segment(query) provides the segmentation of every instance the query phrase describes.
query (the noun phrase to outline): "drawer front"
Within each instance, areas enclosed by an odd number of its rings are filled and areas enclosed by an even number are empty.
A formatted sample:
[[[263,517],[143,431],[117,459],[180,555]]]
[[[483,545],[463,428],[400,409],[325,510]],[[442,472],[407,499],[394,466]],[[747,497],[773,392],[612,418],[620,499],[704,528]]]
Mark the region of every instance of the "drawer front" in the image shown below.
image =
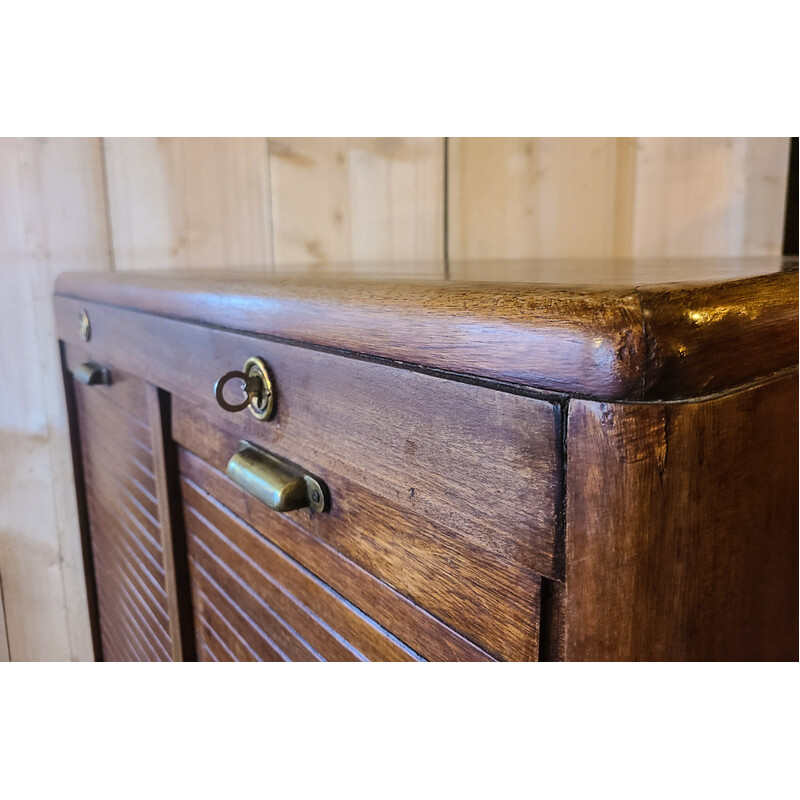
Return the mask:
[[[173,439],[221,474],[242,439],[302,466],[327,483],[332,498],[328,512],[311,516],[306,510],[279,515],[251,498],[247,503],[253,526],[262,531],[274,516],[290,520],[295,526],[458,631],[496,658],[531,660],[537,658],[541,576],[560,579],[564,560],[557,543],[561,466],[561,415],[557,403],[389,365],[333,354],[140,313],[59,297],[56,304],[59,336],[77,338],[74,321],[81,307],[87,308],[93,323],[90,347],[99,359],[122,358],[129,369],[173,394]],[[231,414],[219,407],[212,392],[217,378],[239,368],[253,355],[264,359],[273,374],[277,396],[275,416],[269,421],[257,421],[247,411]]]
[[[319,541],[315,542],[282,515],[274,514],[257,531],[232,509],[236,509],[248,518],[248,496],[194,454],[180,450],[181,483],[188,547],[197,654],[201,660],[272,661],[347,661],[492,660],[483,652]]]
[[[103,657],[109,661],[172,661],[174,651],[171,630],[159,505],[156,483],[152,433],[147,413],[148,404],[144,382],[114,369],[112,386],[86,386],[74,381],[92,552]]]

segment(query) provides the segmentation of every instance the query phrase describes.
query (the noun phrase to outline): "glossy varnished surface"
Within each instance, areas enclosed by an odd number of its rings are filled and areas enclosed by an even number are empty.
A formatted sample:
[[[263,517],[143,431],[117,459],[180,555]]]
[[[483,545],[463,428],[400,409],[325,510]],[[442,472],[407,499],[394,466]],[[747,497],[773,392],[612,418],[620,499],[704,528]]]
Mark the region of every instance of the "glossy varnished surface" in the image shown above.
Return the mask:
[[[566,651],[567,660],[796,660],[798,655],[797,408],[797,374],[692,404],[619,404],[570,401],[567,442]]]
[[[68,368],[90,358],[120,371],[107,408],[95,402],[71,424],[88,459],[85,480],[92,531],[100,599],[118,615],[108,657],[133,640],[133,657],[192,657],[246,660],[655,660],[797,659],[797,273],[777,260],[730,262],[537,262],[538,283],[518,282],[508,262],[502,279],[474,281],[492,270],[488,264],[450,265],[451,280],[290,277],[134,276],[100,280],[69,276],[59,283],[55,317]],[[165,573],[161,631],[142,628],[148,609],[121,605],[113,590],[121,578],[130,596],[133,576],[122,552],[110,555],[107,535],[127,513],[119,487],[137,466],[102,454],[96,467],[97,432],[119,415],[138,417],[150,430],[150,494],[158,507]],[[244,438],[317,475],[332,493],[327,513],[274,512],[227,479],[225,466]],[[213,397],[214,381],[255,354],[267,360],[277,384],[277,413],[269,423],[220,410]],[[76,320],[84,307],[92,320],[92,340],[81,344]],[[111,446],[124,455],[129,446],[124,425],[110,427]],[[181,590],[180,569],[191,570],[191,625],[185,624],[190,582]],[[112,496],[113,514],[99,507],[98,492]],[[691,282],[699,268],[708,280]]]
[[[555,559],[555,532],[559,501],[560,417],[556,403],[340,356],[94,304],[87,304],[94,331],[87,348],[99,362],[124,362],[129,370],[198,407],[209,420],[208,428],[226,428],[325,478],[331,472],[369,489],[403,513],[424,517],[434,524],[458,531],[461,538],[515,563],[552,577],[561,570]],[[242,365],[250,355],[263,356],[275,375],[278,398],[274,420],[260,423],[248,413],[228,414],[215,401],[212,387],[219,376]],[[82,304],[68,298],[57,298],[56,318],[66,340],[78,340],[77,328],[72,324]]]
[[[267,537],[276,542],[295,541],[302,530],[303,548],[310,551],[322,548],[379,579],[386,585],[437,617],[497,657],[517,661],[537,660],[538,650],[540,575],[473,543],[459,531],[375,495],[371,484],[362,485],[329,468],[319,471],[328,484],[333,499],[329,513],[311,515],[306,509],[280,515],[240,490],[224,476],[225,466],[240,438],[219,425],[210,425],[206,416],[184,403],[177,403],[174,432],[177,440],[189,451],[183,462],[184,471]],[[388,628],[396,633],[406,610],[390,607]],[[296,558],[305,562],[304,550],[297,550]],[[342,591],[347,595],[353,588],[347,585]]]
[[[296,267],[290,274],[263,275],[229,272],[66,274],[58,278],[57,293],[233,329],[568,393],[605,399],[670,398],[695,396],[713,388],[730,387],[797,363],[797,264],[774,258],[763,259],[468,262],[449,264],[447,281],[417,276],[422,265],[409,265],[408,277],[381,279],[360,268],[324,276]]]
[[[350,661],[491,660],[488,655],[324,544],[310,536],[293,521],[255,503],[221,473],[190,452],[183,450],[180,457],[182,494],[188,534],[197,643],[200,659],[213,660]]]

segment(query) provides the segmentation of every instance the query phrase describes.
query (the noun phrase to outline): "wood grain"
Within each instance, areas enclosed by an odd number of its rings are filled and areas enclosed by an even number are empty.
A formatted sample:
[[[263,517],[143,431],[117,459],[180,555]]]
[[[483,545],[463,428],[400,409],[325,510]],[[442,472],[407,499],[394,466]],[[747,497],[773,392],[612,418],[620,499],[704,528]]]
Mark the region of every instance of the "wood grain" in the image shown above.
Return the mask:
[[[448,142],[448,211],[449,255],[455,259],[475,259],[628,255],[626,221],[630,218],[633,190],[631,168],[633,140],[608,138],[450,138]]]
[[[99,362],[120,363],[144,379],[200,407],[216,427],[226,429],[303,466],[325,479],[330,473],[369,490],[398,508],[459,534],[464,541],[515,564],[547,576],[560,576],[561,566],[555,558],[560,423],[557,404],[364,361],[294,347],[219,330],[87,303],[94,332],[86,348]],[[213,396],[214,381],[229,370],[241,368],[247,358],[257,354],[267,361],[275,377],[278,395],[276,416],[269,424],[257,421],[248,413],[233,415],[221,410]],[[57,313],[63,337],[74,340],[79,302],[60,298]]]
[[[64,274],[56,286],[60,295],[80,297],[244,331],[516,383],[534,388],[612,400],[651,397],[670,400],[708,392],[710,376],[715,388],[728,388],[796,364],[796,351],[787,344],[798,335],[798,262],[773,258],[761,260],[717,260],[704,266],[717,280],[699,284],[689,278],[703,262],[665,262],[662,269],[669,283],[655,282],[656,264],[636,261],[568,262],[566,284],[552,261],[541,265],[543,284],[317,277],[305,276],[263,278],[225,273],[174,277],[168,273],[97,278]]]
[[[115,269],[136,270],[157,268],[227,268],[232,266],[256,270],[269,270],[272,262],[271,219],[267,139],[226,138],[105,138],[104,145],[108,198],[108,213],[112,234]]]
[[[275,262],[280,265],[315,263],[323,266],[340,262],[398,262],[418,260],[431,262],[431,271],[443,275],[440,259],[444,256],[444,139],[283,138],[269,140],[269,151],[275,251]]]
[[[681,257],[689,256],[777,255],[781,252],[790,139],[784,138],[647,138],[637,139],[632,236],[632,255]]]
[[[234,660],[276,660],[419,661],[420,656],[325,584],[325,575],[315,575],[246,525],[192,482],[184,480],[182,485],[195,601],[196,627],[200,633],[199,650],[206,639],[203,633],[204,623],[226,644]]]
[[[172,661],[187,661],[194,660],[193,634],[189,598],[189,583],[186,560],[186,544],[181,515],[178,510],[179,498],[177,455],[172,440],[170,398],[154,386],[148,384],[145,388],[147,419],[151,432],[156,495],[165,574],[165,585],[168,602]]]
[[[731,256],[780,254],[790,139],[785,138],[554,138],[453,138],[448,140],[448,176],[449,250],[451,257],[473,259],[590,256]]]
[[[0,475],[0,570],[3,574],[8,641],[12,660],[87,660],[93,658],[74,491],[71,454],[61,381],[60,360],[52,313],[51,296],[54,277],[63,269],[103,270],[109,267],[101,156],[99,139],[0,139],[0,362],[3,366],[3,401],[0,405],[0,450],[4,455]]]
[[[150,425],[146,397],[152,390],[128,376],[113,387],[75,385],[94,571],[96,580],[102,650],[104,660],[170,660],[182,651],[173,643],[162,530],[166,511],[159,503],[153,448],[153,431]],[[145,419],[130,413],[114,401],[112,393],[120,395],[119,385],[130,387],[137,383],[143,402],[139,412]]]
[[[644,396],[650,398],[676,398],[719,391],[797,364],[798,350],[798,276],[795,272],[729,282],[712,288],[701,286],[678,288],[672,286],[652,287],[640,292],[649,352]]]
[[[322,282],[321,278],[277,278],[267,283],[234,280],[231,276],[219,275],[217,283],[200,283],[182,278],[149,277],[141,283],[125,275],[105,285],[63,275],[57,287],[61,295],[84,296],[164,314],[198,320],[238,330],[247,330],[303,342],[559,391],[580,390],[591,395],[627,396],[640,390],[645,354],[640,308],[633,293],[604,289],[589,295],[579,291],[547,287],[534,289],[513,285],[461,284],[350,280]]]
[[[797,416],[797,374],[697,403],[631,405],[570,401],[567,446],[567,508],[566,655],[568,660],[798,660]]]
[[[490,656],[460,634],[448,628],[432,615],[346,557],[298,523],[298,519],[274,513],[248,496],[222,473],[189,451],[182,448],[180,452],[181,475],[188,493],[207,497],[210,502],[224,507],[314,574],[323,577],[325,582],[359,608],[367,609],[376,622],[391,631],[415,651],[431,661],[476,661],[491,660]]]
[[[367,573],[373,575],[495,655],[511,660],[535,660],[538,652],[539,575],[469,545],[458,534],[436,527],[423,517],[375,497],[370,491],[332,474],[325,477],[334,496],[330,512],[311,516],[304,510],[280,516],[240,490],[223,475],[227,460],[236,449],[237,437],[208,426],[196,424],[196,416],[176,410],[176,435],[181,443],[201,458],[183,455],[182,464],[183,473],[304,564],[315,553],[337,553],[364,569],[355,571],[358,582],[337,567],[327,581],[349,596]],[[420,637],[407,623],[407,610],[397,613],[396,603],[387,606],[382,623],[410,644]],[[427,643],[419,652],[427,653],[431,647]],[[375,598],[369,612],[375,614]]]

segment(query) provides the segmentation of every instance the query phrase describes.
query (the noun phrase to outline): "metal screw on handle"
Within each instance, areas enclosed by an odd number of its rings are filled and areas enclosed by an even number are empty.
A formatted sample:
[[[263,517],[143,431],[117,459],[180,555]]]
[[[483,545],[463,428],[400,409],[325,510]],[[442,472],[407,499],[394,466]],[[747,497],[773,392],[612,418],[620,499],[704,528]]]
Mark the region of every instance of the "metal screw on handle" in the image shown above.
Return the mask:
[[[220,407],[229,412],[233,413],[241,411],[248,407],[253,415],[260,420],[265,420],[270,418],[274,412],[275,398],[272,380],[266,365],[260,358],[252,357],[246,361],[243,371],[235,370],[229,371],[216,381],[214,388],[215,397]],[[242,381],[245,399],[238,403],[232,403],[227,401],[224,396],[224,391],[227,384],[234,379]]]

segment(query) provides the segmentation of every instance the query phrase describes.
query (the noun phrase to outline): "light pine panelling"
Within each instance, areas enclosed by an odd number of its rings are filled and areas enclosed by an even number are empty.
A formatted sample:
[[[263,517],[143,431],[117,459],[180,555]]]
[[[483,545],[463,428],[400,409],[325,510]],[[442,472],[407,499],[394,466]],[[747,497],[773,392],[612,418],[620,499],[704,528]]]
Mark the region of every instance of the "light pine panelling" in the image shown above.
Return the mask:
[[[448,141],[449,256],[454,259],[595,256],[626,255],[631,200],[633,140],[607,138],[583,139],[509,138],[497,139],[455,138]]]
[[[0,560],[10,656],[14,660],[66,660],[91,658],[91,643],[69,445],[57,343],[54,331],[51,292],[56,273],[70,269],[108,269],[109,261],[100,143],[98,139],[1,139],[0,146],[0,356],[4,386],[0,415],[2,462],[0,469]]]
[[[440,138],[412,139],[283,139],[269,139],[275,262],[279,265],[308,264],[326,265],[341,262],[371,262],[440,261],[444,254],[444,140]],[[442,266],[431,264],[431,271],[438,272]]]
[[[449,139],[448,169],[449,253],[453,259],[504,257],[700,256],[773,255],[781,252],[789,144],[787,139],[607,139]]]
[[[789,138],[756,139],[734,138],[655,138],[637,140],[632,250],[636,256],[774,255],[781,253],[789,151]]]
[[[157,138],[123,139],[110,138],[103,141],[108,191],[108,210],[113,239],[115,268],[119,270],[224,267],[252,269],[269,269],[272,262],[271,221],[267,140],[263,138]]]

